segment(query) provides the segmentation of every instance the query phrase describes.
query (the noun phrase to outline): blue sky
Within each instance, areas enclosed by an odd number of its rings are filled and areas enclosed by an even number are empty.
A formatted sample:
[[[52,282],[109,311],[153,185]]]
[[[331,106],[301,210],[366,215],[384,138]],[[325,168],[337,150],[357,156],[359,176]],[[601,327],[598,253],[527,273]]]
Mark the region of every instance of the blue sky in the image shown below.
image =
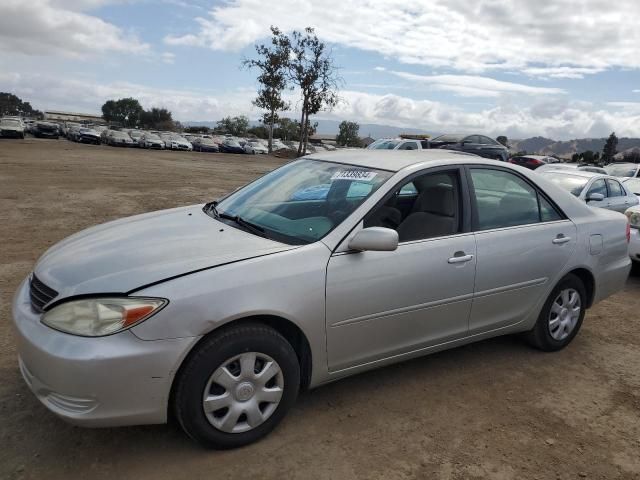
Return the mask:
[[[212,121],[227,115],[244,114],[255,120],[261,113],[250,104],[255,92],[255,73],[239,68],[242,58],[253,56],[253,45],[266,39],[271,24],[288,31],[313,26],[321,38],[330,44],[344,80],[340,105],[331,112],[321,112],[317,118],[420,128],[428,132],[479,132],[516,138],[539,135],[560,139],[604,136],[614,130],[621,136],[640,136],[640,3],[635,0],[620,0],[614,3],[601,0],[420,0],[409,2],[402,0],[280,0],[276,2],[245,0],[1,0],[0,5],[0,91],[12,91],[41,109],[59,109],[97,113],[105,99],[134,95],[145,107],[162,106],[172,110],[175,118],[184,121]],[[296,93],[291,91],[292,116],[296,116]]]

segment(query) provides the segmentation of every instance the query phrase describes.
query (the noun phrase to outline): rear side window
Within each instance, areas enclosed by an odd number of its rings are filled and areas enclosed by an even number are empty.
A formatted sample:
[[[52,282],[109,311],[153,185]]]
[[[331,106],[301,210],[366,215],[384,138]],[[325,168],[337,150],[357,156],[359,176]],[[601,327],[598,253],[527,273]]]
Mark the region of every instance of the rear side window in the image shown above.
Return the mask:
[[[399,148],[398,146],[398,150],[417,150],[418,148],[418,146],[416,142],[404,142]]]
[[[607,190],[604,179],[598,179],[592,184],[587,193],[587,196],[594,193],[602,194],[606,199],[607,195]]]
[[[563,219],[558,211],[533,187],[517,175],[501,170],[471,168],[471,176],[475,192],[477,216],[475,229],[479,231],[484,230],[532,224]]]
[[[624,196],[625,194],[621,186],[617,181],[608,179],[606,181],[609,192],[609,196],[612,197]]]

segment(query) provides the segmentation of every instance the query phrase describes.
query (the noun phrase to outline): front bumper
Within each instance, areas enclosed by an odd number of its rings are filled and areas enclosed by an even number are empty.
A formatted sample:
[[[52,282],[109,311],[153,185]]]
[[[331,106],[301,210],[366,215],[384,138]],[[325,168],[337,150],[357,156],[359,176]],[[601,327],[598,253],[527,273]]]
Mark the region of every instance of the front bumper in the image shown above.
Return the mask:
[[[640,262],[640,230],[636,228],[631,228],[631,236],[629,246],[629,254],[631,259],[637,262]]]
[[[180,363],[197,338],[193,337],[155,341],[142,341],[129,330],[105,337],[91,338],[74,336],[54,330],[40,323],[40,315],[32,310],[28,293],[28,281],[24,280],[16,294],[13,305],[13,319],[21,372],[28,386],[36,396],[49,410],[71,423],[83,426],[108,427],[117,426],[162,423],[166,422],[168,399],[174,375]]]
[[[0,130],[0,137],[9,138],[19,138],[24,135],[24,132],[19,131],[15,130]]]

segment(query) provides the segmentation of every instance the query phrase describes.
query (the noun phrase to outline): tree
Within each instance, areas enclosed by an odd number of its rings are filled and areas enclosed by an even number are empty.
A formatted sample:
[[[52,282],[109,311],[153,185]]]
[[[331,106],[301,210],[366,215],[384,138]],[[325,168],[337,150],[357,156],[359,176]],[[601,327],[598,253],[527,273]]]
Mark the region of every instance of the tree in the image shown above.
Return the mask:
[[[204,126],[188,126],[183,130],[187,133],[200,134],[205,134],[209,133],[210,129],[208,127]]]
[[[300,90],[301,100],[301,118],[300,122],[298,156],[303,155],[306,151],[310,127],[309,117],[323,110],[331,109],[338,103],[337,88],[339,79],[330,54],[325,44],[319,40],[312,27],[307,27],[303,32],[293,31],[288,62],[288,75],[294,86]]]
[[[590,164],[594,163],[594,152],[589,150],[588,151],[582,152],[580,155],[580,159],[581,159],[583,163]]]
[[[602,161],[606,164],[610,163],[614,161],[614,157],[617,153],[618,138],[613,131],[608,138],[604,146],[601,157]]]
[[[253,135],[259,138],[263,139],[267,139],[274,133],[271,129],[263,124],[249,128],[247,131],[248,134]]]
[[[141,112],[139,119],[139,125],[147,129],[168,130],[175,130],[176,125],[172,118],[172,113],[165,108],[160,108],[154,107],[150,110]]]
[[[242,136],[246,134],[249,127],[249,119],[245,116],[237,116],[235,117],[226,117],[221,120],[217,122],[217,129],[225,133],[228,133],[235,136]]]
[[[508,147],[508,138],[505,136],[498,136],[496,139],[496,141],[503,145],[503,146]]]
[[[129,97],[116,100],[108,100],[102,107],[103,118],[108,122],[116,123],[122,126],[131,128],[136,127],[140,124],[141,117],[144,111],[138,100]]]
[[[38,119],[42,119],[44,115],[40,111],[33,109],[30,103],[24,101],[15,95],[7,92],[0,92],[0,117],[5,115],[27,117],[34,117]]]
[[[280,138],[284,141],[299,141],[300,125],[298,121],[289,119],[285,117],[278,120],[278,128],[274,130],[274,134]]]
[[[574,153],[571,158],[571,162],[574,163],[579,163],[581,159],[580,154],[576,153]]]
[[[271,26],[272,37],[270,46],[256,44],[255,48],[259,58],[257,59],[244,60],[242,65],[246,68],[257,68],[260,72],[257,79],[260,84],[257,98],[253,101],[254,105],[267,111],[262,121],[268,127],[268,152],[272,152],[273,129],[278,120],[278,112],[289,109],[289,104],[282,97],[282,93],[287,87],[287,70],[289,59],[290,41],[277,27]]]
[[[338,145],[352,147],[360,146],[359,131],[359,127],[358,123],[354,122],[346,121],[342,121],[339,126],[339,133],[336,137],[336,141]]]

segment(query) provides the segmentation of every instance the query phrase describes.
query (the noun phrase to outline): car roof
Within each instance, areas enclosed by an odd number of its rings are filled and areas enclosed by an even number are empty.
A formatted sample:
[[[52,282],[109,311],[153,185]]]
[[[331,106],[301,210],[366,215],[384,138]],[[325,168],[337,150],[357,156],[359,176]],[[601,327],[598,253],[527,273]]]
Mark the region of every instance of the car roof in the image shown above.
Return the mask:
[[[571,176],[575,176],[587,178],[592,178],[597,177],[617,179],[617,178],[610,175],[601,173],[577,169],[573,170],[561,169],[553,170],[555,169],[545,169],[541,174],[557,174]]]
[[[471,163],[501,164],[505,163],[488,160],[473,154],[442,149],[426,150],[408,150],[404,151],[386,150],[352,149],[354,150],[341,150],[308,155],[303,158],[307,159],[322,160],[396,172],[408,167],[415,165],[429,163]]]

